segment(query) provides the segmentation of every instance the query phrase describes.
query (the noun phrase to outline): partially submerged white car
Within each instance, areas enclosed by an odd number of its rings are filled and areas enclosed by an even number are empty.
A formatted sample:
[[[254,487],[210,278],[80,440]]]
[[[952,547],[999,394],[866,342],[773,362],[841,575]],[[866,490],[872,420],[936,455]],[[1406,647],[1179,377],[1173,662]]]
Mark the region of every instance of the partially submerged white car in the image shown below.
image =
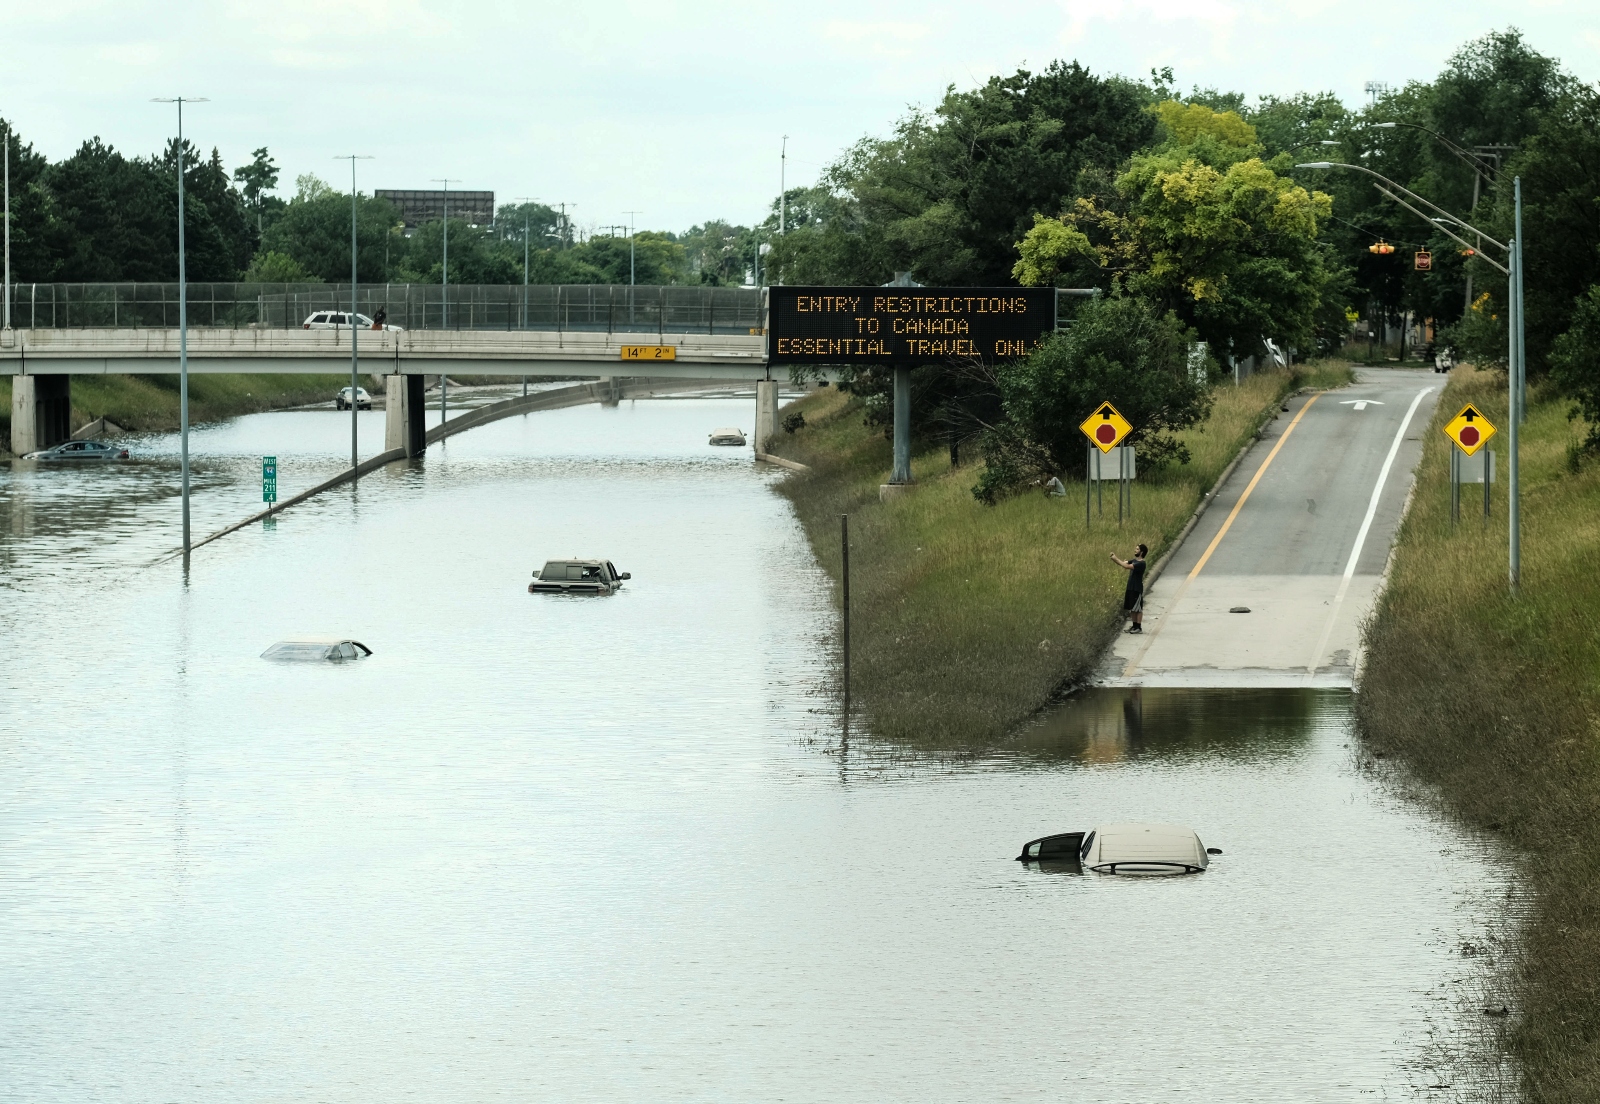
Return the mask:
[[[277,661],[292,662],[342,662],[363,658],[372,654],[372,650],[359,641],[337,637],[306,636],[289,638],[274,644],[261,654],[261,658]]]
[[[1210,855],[1221,854],[1220,849],[1205,847],[1193,829],[1178,825],[1138,822],[1104,824],[1086,833],[1062,833],[1037,839],[1025,845],[1018,861],[1048,863],[1075,863],[1083,870],[1099,873],[1129,875],[1162,875],[1200,873],[1207,869]]]
[[[742,447],[747,444],[747,439],[742,429],[735,427],[724,427],[714,430],[709,436],[709,444],[715,446],[733,446]]]

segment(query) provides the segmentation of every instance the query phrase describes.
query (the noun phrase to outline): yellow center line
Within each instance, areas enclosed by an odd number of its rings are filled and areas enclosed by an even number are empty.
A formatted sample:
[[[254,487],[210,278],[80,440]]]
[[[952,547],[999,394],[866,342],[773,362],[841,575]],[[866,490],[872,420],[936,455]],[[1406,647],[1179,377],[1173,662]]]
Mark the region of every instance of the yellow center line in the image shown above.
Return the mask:
[[[1192,583],[1209,560],[1239,514],[1251,494],[1287,440],[1306,413],[1323,392],[1316,392],[1298,411],[1261,464],[1221,527],[1183,583],[1161,620],[1145,638],[1138,652],[1124,670],[1123,677],[1129,677],[1136,672],[1168,617],[1173,614]]]

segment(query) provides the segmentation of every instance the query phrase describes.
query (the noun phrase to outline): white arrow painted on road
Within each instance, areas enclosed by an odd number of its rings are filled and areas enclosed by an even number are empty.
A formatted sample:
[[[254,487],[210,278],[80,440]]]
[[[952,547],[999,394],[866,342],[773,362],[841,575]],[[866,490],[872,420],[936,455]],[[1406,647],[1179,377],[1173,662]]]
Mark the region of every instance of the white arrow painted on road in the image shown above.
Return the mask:
[[[1385,405],[1379,400],[1343,400],[1340,405],[1353,405],[1354,411],[1362,411],[1369,405]]]

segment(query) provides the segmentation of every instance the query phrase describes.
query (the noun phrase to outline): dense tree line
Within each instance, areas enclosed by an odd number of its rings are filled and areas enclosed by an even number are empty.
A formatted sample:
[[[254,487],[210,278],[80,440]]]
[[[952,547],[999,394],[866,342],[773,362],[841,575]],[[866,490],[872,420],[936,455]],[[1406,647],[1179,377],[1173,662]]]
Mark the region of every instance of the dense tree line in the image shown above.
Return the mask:
[[[152,157],[127,157],[95,137],[68,158],[52,163],[7,128],[11,150],[13,273],[18,282],[170,281],[176,279],[176,145]],[[186,142],[185,157],[187,271],[192,281],[348,281],[350,274],[351,197],[312,175],[300,176],[287,200],[275,194],[280,173],[267,148],[255,149],[250,162],[229,172],[216,149],[208,157]],[[532,283],[681,283],[738,284],[752,277],[761,229],[713,221],[680,234],[642,230],[630,238],[612,233],[579,238],[559,212],[545,204],[501,206],[489,227],[450,219],[450,281],[464,283],[522,283],[525,274]],[[406,229],[397,210],[380,198],[356,196],[358,272],[361,281],[440,282],[443,277],[443,221]]]

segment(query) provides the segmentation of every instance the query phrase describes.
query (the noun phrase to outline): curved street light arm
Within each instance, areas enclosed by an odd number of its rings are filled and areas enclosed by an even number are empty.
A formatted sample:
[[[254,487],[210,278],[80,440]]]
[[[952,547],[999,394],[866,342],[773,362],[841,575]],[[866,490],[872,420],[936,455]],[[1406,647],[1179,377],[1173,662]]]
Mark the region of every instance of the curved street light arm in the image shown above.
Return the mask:
[[[1502,273],[1509,275],[1507,268],[1479,251],[1470,243],[1445,227],[1382,186],[1374,185],[1379,192],[1418,216],[1470,250],[1475,255]]]
[[[1376,172],[1364,166],[1341,162],[1316,162],[1295,165],[1296,168],[1315,169],[1346,168],[1366,173],[1399,192],[1449,218],[1457,225],[1481,237],[1486,241],[1509,253],[1509,246],[1495,239],[1478,228],[1460,219],[1445,209]],[[1422,216],[1432,223],[1431,217]]]
[[[1491,176],[1498,173],[1498,168],[1490,165],[1486,160],[1474,153],[1468,152],[1437,132],[1417,124],[1396,121],[1396,122],[1373,124],[1374,128],[1390,128],[1402,126],[1421,131],[1430,135],[1443,144],[1477,171]]]

